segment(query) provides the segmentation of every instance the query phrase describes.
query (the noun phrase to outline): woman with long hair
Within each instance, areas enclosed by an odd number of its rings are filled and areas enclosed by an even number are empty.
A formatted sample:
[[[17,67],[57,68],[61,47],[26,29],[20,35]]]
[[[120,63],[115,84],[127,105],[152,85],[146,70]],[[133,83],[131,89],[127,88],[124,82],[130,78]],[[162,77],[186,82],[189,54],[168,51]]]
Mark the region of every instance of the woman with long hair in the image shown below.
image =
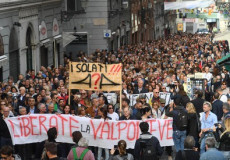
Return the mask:
[[[178,94],[180,94],[182,96],[187,96],[187,95],[184,89],[183,85],[179,85],[178,87],[179,91],[178,89]]]
[[[147,119],[151,118],[151,113],[152,115],[151,108],[148,106],[147,106],[143,108],[142,111],[142,117],[141,117],[143,121]]]
[[[186,106],[187,103],[191,101],[190,100],[185,91],[183,85],[179,85],[177,86],[179,87],[175,86],[177,88],[173,89],[170,89],[171,94],[172,92],[171,97],[171,99],[175,100],[175,99],[179,98],[180,100],[180,105],[182,106]],[[175,81],[174,84],[176,85]]]
[[[230,117],[228,117],[224,122],[226,130],[225,128],[225,131],[221,134],[220,138],[219,143],[220,141],[219,150],[224,151],[230,151]]]
[[[153,118],[158,119],[162,118],[161,117],[161,110],[159,108],[160,106],[158,102],[156,101],[154,102],[153,102],[152,106],[152,110]]]
[[[194,107],[193,103],[189,102],[188,104],[187,102],[186,108],[188,115],[188,120],[187,135],[195,137],[194,138],[195,142],[195,146],[196,148],[198,147],[199,135],[198,123],[199,119],[197,114],[196,111],[195,107]]]
[[[70,114],[70,106],[69,105],[65,105],[63,109],[63,114]]]
[[[81,106],[83,107],[79,107],[78,109],[78,113],[77,116],[84,117],[86,116],[86,112],[85,107]]]
[[[103,108],[99,108],[98,111],[98,115],[94,118],[97,119],[103,119],[104,121],[107,120],[111,120],[111,118],[107,116],[107,110],[106,109],[102,107]],[[96,159],[101,160],[102,153],[102,149],[104,148],[98,147],[98,158]],[[109,149],[105,149],[107,148],[103,149],[105,150],[105,158],[103,159],[108,160],[109,158]]]
[[[116,148],[111,149],[110,154],[111,152],[110,160],[122,160],[120,159],[125,160],[132,160],[134,159],[132,155],[126,152],[126,148],[127,146],[126,141],[122,140],[121,139],[118,143],[118,147]],[[119,154],[114,156],[114,154],[116,150],[118,150]]]
[[[109,117],[113,120],[119,121],[117,120],[119,120],[119,116],[114,110],[114,108],[112,104],[108,104],[107,107],[107,116]]]

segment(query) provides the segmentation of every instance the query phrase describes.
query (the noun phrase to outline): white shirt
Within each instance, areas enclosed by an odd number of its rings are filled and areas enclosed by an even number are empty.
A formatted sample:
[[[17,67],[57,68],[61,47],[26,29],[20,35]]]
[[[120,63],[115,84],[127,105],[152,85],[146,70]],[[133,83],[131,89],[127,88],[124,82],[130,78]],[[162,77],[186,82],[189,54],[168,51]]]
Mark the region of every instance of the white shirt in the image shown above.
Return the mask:
[[[226,95],[222,94],[220,97],[220,99],[223,103],[227,102],[228,99]]]
[[[210,73],[205,73],[204,76],[204,78],[206,78],[209,84],[210,82],[211,84],[211,78],[214,76]]]
[[[118,121],[119,119],[119,115],[115,112],[111,113],[113,114],[107,113],[107,116],[111,118],[113,120],[114,120]]]
[[[157,111],[154,109],[152,109],[153,117],[153,118],[158,119],[160,119],[162,115],[161,114],[161,110],[159,108]]]

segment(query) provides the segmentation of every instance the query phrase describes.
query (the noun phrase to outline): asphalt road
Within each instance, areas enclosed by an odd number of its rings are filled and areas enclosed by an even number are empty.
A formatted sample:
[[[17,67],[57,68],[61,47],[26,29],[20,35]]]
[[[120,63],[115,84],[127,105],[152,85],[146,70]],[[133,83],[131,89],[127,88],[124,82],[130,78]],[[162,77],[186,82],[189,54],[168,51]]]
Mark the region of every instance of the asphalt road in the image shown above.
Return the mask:
[[[214,38],[214,42],[216,40],[228,40],[228,41],[230,45],[230,30],[220,33],[216,34]]]

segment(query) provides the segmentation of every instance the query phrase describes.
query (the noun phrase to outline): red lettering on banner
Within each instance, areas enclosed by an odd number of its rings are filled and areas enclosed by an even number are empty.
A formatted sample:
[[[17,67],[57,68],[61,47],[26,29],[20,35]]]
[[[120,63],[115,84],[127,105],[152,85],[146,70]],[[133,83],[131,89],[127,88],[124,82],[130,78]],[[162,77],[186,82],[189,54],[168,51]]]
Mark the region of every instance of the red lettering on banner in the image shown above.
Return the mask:
[[[128,140],[131,141],[135,140],[136,134],[136,126],[134,122],[132,121],[128,123],[127,137]],[[133,132],[133,137],[129,137],[130,130],[130,126],[133,125],[133,129],[134,127]],[[131,131],[131,133],[132,133],[132,132]]]
[[[111,131],[111,140],[116,140],[118,139],[113,137],[114,135],[114,122],[112,122]]]
[[[59,131],[58,125],[58,121],[56,115],[55,116],[51,116],[49,120],[49,128],[51,128],[55,127],[57,130],[59,136],[59,134],[58,129]],[[52,124],[52,120],[54,119],[56,124],[54,125]]]
[[[140,122],[138,121],[137,120],[136,125],[137,126],[139,127],[136,127],[136,133],[137,132],[136,136],[136,140],[139,139],[139,130],[140,132],[139,126]]]
[[[40,134],[39,132],[40,136],[42,133],[42,126],[44,128],[46,132],[48,131],[46,127],[43,123],[45,122],[47,118],[44,116],[39,116],[39,130]]]
[[[158,120],[158,124],[160,136],[160,140],[164,139],[163,138],[165,126],[167,122],[166,123],[166,119],[164,122],[163,128],[162,130],[160,120]]]
[[[95,131],[95,127],[93,123],[93,120],[91,118],[90,122],[93,129],[93,130],[94,139],[96,140],[97,134],[102,125],[103,121],[102,123],[101,121],[97,129]]]
[[[103,133],[107,133],[108,134],[107,139],[110,139],[110,127],[109,122],[107,122],[105,121],[102,126],[100,137],[100,139],[102,139]],[[107,126],[107,130],[104,129],[106,129],[105,126]]]
[[[169,120],[167,120],[167,137],[166,138],[168,139],[172,139],[172,135],[171,133],[171,137],[168,137],[169,136],[168,132],[170,132],[168,131],[173,129],[171,124],[173,123],[170,123],[174,120],[171,119]]]
[[[18,118],[19,122],[20,130],[21,134],[21,138],[23,135],[23,129],[22,124],[20,120],[20,118]]]
[[[150,120],[145,121],[148,122],[150,126],[150,130],[149,131],[151,134],[157,130],[153,128],[153,122],[157,122],[156,121],[155,119],[152,119]]]
[[[121,121],[117,123],[118,129],[118,139],[120,139],[121,131],[126,129],[127,127],[127,122],[125,121]],[[121,128],[121,124],[125,124],[125,127]]]
[[[31,129],[29,128],[32,128],[28,125],[30,125],[30,119],[27,117],[21,117],[23,126],[24,134],[25,137],[28,137],[31,133]],[[28,123],[25,123],[25,119],[27,122]]]
[[[14,136],[14,137],[18,137],[20,136],[15,134],[15,130],[13,122],[10,120],[8,120],[12,128],[12,129]]]
[[[69,118],[69,125],[70,133],[70,137],[72,137],[72,131],[73,133],[72,128],[80,128],[78,127],[77,126],[72,124],[72,121],[76,123],[79,123],[79,121],[75,120],[71,115]]]
[[[67,119],[60,115],[56,115],[61,119],[62,127],[62,135],[64,135],[64,121],[67,121],[68,123],[68,119]],[[72,132],[71,131],[71,133],[72,133]]]
[[[40,134],[35,134],[34,131],[34,127],[37,127],[37,125],[33,125],[33,119],[37,119],[37,116],[29,116],[31,123],[31,134],[34,135],[38,135]]]

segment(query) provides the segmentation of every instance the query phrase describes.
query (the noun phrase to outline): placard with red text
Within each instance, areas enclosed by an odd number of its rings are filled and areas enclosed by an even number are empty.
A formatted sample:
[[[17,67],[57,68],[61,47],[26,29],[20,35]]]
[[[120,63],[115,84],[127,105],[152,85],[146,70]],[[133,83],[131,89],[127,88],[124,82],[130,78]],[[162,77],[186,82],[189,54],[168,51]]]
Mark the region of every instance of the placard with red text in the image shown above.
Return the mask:
[[[91,63],[70,62],[69,81],[69,88],[72,89],[96,90],[109,91],[119,91],[121,90],[122,78],[121,79],[122,64],[112,64],[92,63]]]

